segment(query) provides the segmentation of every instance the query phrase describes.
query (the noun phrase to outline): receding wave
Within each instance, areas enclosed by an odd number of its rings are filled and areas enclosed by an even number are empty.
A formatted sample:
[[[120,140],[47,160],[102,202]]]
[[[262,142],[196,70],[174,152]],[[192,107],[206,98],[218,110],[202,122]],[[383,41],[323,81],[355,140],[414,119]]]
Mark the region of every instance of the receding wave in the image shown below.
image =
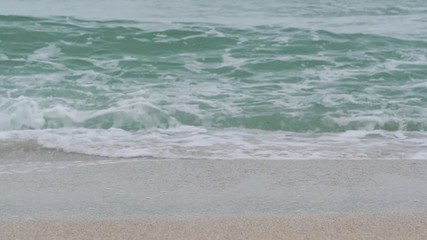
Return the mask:
[[[277,131],[276,132],[256,130],[234,129],[207,129],[199,127],[182,127],[132,132],[112,128],[108,129],[67,128],[57,129],[14,131],[6,131],[0,132],[0,150],[4,159],[21,156],[26,152],[47,156],[52,155],[59,156],[63,153],[75,153],[106,157],[121,158],[180,159],[189,159],[202,160],[206,159],[235,160],[316,160],[320,159],[349,160],[390,160],[409,159],[418,160],[427,158],[426,141],[427,133],[374,131],[349,131],[341,133],[301,133]]]

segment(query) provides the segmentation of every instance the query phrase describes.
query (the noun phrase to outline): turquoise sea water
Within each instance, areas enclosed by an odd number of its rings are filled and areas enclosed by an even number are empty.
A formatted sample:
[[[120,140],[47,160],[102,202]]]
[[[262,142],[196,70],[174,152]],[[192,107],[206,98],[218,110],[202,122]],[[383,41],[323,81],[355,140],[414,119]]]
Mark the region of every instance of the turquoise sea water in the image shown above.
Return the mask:
[[[249,159],[316,159],[325,158],[356,159],[377,158],[384,159],[427,158],[427,133],[427,2],[423,1],[327,1],[271,1],[262,4],[257,1],[161,1],[53,1],[49,0],[17,1],[4,0],[0,9],[0,143],[35,143],[43,148],[103,156],[125,157]]]

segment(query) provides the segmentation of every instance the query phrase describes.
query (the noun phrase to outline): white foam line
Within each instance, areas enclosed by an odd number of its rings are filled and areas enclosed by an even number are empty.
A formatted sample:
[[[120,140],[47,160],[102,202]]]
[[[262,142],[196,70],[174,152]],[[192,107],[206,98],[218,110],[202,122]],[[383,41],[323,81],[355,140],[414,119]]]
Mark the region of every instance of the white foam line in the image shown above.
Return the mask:
[[[59,167],[56,167],[54,168],[59,170],[62,169],[66,169],[68,167],[62,166],[57,166]]]
[[[31,169],[27,170],[11,170],[11,172],[21,174],[29,173],[35,171]],[[40,170],[35,170],[38,171]]]
[[[0,175],[22,174],[50,172],[56,170],[63,170],[71,168],[76,168],[96,166],[143,162],[164,162],[187,161],[196,161],[200,162],[207,161],[375,161],[406,161],[410,162],[417,161],[425,161],[427,158],[368,158],[364,157],[346,158],[321,158],[317,159],[309,158],[258,158],[260,159],[230,158],[224,159],[211,157],[203,158],[145,158],[113,159],[104,159],[83,161],[81,160],[54,162],[41,162],[41,161],[21,163],[12,163],[0,165]]]
[[[69,163],[59,166],[55,166],[55,162],[40,162],[22,163],[0,165],[0,169],[3,170],[9,169],[6,171],[0,172],[0,175],[13,174],[27,174],[36,172],[37,173],[50,172],[56,170],[62,170],[70,168],[75,168],[95,166],[106,165],[119,164],[128,163],[143,162],[176,161],[172,159],[123,159],[117,160],[106,159],[87,162],[85,162],[80,160]],[[22,169],[22,166],[26,166],[25,165],[33,167],[30,169]],[[34,163],[37,163],[43,166],[40,167],[34,166]]]

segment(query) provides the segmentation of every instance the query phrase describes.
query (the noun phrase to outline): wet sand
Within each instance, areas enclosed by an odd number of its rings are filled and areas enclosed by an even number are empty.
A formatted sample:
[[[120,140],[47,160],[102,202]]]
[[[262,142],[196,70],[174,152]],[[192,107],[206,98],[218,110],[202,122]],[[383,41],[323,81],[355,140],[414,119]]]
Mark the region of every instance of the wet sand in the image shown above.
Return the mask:
[[[392,161],[375,160],[357,161],[324,160],[314,161],[177,160],[159,159],[104,159],[58,153],[39,152],[22,159],[18,154],[8,158],[0,157],[0,239],[427,239],[427,161],[396,160]]]

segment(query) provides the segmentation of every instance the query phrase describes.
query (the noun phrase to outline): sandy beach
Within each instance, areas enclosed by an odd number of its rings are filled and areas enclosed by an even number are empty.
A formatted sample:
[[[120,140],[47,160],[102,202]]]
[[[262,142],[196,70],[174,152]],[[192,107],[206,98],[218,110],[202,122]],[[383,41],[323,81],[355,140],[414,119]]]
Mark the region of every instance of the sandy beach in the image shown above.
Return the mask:
[[[182,0],[0,0],[0,240],[174,240],[235,239],[344,240],[427,240],[427,0],[369,0],[349,1],[327,0],[271,0],[262,2],[251,0]]]
[[[0,239],[427,239],[427,162],[403,160],[389,161],[376,160],[368,161],[351,161],[327,160],[311,161],[179,160],[157,159],[103,159],[51,151],[40,150],[28,157],[26,151],[3,158],[0,167]]]
[[[267,217],[257,217],[185,218],[138,220],[70,221],[63,220],[15,221],[0,223],[0,239],[32,239],[36,240],[53,239],[81,240],[88,239],[96,240],[125,239],[184,239],[188,240],[199,239],[289,239],[297,240],[302,239],[385,239],[389,240],[396,239],[427,239],[427,219],[426,215],[418,216],[399,216],[395,215],[381,216],[367,215],[363,216],[327,215],[319,215],[315,216]]]

